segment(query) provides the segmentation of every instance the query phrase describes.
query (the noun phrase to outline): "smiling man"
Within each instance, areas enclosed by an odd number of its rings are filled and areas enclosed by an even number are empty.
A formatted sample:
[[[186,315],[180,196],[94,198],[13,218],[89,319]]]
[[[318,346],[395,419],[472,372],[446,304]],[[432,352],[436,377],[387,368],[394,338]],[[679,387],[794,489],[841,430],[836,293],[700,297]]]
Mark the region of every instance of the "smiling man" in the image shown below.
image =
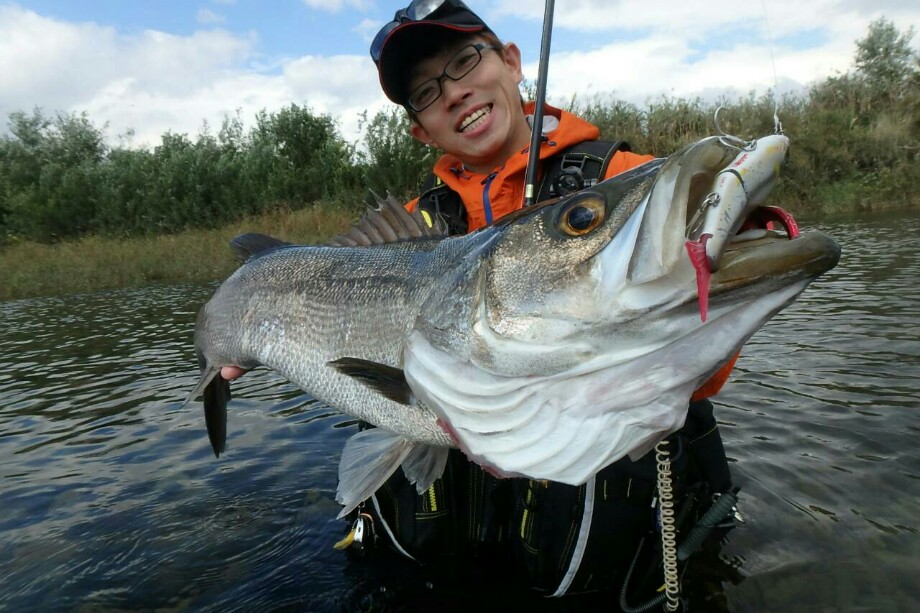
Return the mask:
[[[393,548],[414,560],[428,562],[465,556],[500,569],[502,585],[513,579],[550,595],[621,588],[631,564],[636,578],[644,574],[651,595],[661,584],[657,546],[641,547],[642,538],[656,531],[656,466],[654,452],[633,463],[627,457],[603,469],[589,483],[579,486],[524,479],[497,479],[466,459],[458,450],[452,450],[443,476],[420,496],[399,469],[360,511],[373,518],[374,532],[387,538]],[[405,206],[420,209],[431,218],[440,216],[454,235],[475,231],[522,207],[534,104],[523,101],[518,87],[523,78],[520,51],[514,43],[503,43],[475,13],[459,0],[417,0],[398,12],[376,35],[370,50],[385,94],[409,113],[414,138],[443,152],[421,195]],[[599,129],[569,112],[546,106],[543,127],[537,201],[562,196],[645,163],[653,156],[633,154],[625,143],[598,141]],[[686,525],[710,505],[712,496],[732,487],[727,463],[708,397],[718,392],[731,370],[731,363],[694,394],[685,426],[669,438],[677,453],[672,463],[678,505]],[[220,372],[225,379],[236,379],[244,370],[230,365]]]
[[[524,175],[528,158],[533,104],[522,104],[519,85],[523,79],[520,49],[513,43],[503,43],[479,17],[461,2],[447,1],[413,2],[380,31],[371,46],[371,56],[378,68],[381,86],[391,100],[405,107],[412,120],[411,133],[417,140],[445,152],[433,169],[436,190],[409,204],[427,210],[432,198],[440,200],[452,192],[459,195],[462,207],[453,206],[451,224],[456,232],[476,230],[524,206]],[[596,141],[600,134],[596,127],[567,112],[547,106],[543,129],[545,137],[540,152],[541,161],[557,157],[568,148],[579,143]],[[623,142],[575,153],[586,167],[590,181],[608,178],[650,160],[652,156],[632,154]],[[542,197],[555,197],[552,182],[558,172],[548,163],[541,174],[543,179]],[[444,214],[443,206],[438,202],[437,211]]]
[[[394,548],[415,560],[432,561],[454,553],[510,562],[506,569],[532,588],[554,595],[619,587],[634,556],[647,568],[655,568],[659,558],[653,547],[637,557],[640,538],[655,529],[655,461],[652,453],[636,463],[624,458],[603,470],[594,481],[580,487],[521,479],[495,479],[454,449],[443,477],[420,496],[399,469],[369,502],[378,532],[386,534]],[[523,79],[520,49],[513,43],[504,43],[467,5],[455,0],[417,0],[398,12],[376,35],[370,50],[385,94],[409,113],[414,138],[443,152],[422,194],[405,206],[445,219],[452,234],[463,234],[481,228],[522,207],[534,104],[522,101],[519,86]],[[538,200],[564,195],[650,161],[653,156],[632,154],[625,143],[598,141],[599,129],[575,115],[546,106],[540,154]],[[725,492],[732,483],[709,397],[718,391],[730,371],[730,365],[695,395],[685,427],[672,437],[672,448],[681,449],[673,465],[681,497],[692,490],[701,504],[686,506],[693,513],[708,506],[711,493]]]

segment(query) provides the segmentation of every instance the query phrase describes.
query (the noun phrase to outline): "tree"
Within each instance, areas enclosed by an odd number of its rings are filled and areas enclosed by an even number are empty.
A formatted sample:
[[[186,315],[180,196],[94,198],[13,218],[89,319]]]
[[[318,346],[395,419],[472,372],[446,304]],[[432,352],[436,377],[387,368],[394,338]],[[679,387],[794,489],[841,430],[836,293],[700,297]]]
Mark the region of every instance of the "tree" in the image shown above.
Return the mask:
[[[428,176],[438,154],[413,138],[409,130],[411,121],[407,114],[400,108],[391,108],[378,111],[369,121],[365,112],[361,123],[365,127],[364,150],[359,156],[363,163],[365,187],[383,198],[388,192],[400,200],[406,200],[418,196],[424,179]]]
[[[11,136],[3,138],[0,173],[3,192],[0,202],[6,232],[46,241],[82,234],[91,229],[99,197],[98,185],[92,178],[108,152],[102,132],[91,123],[85,114],[58,113],[54,119],[46,118],[39,108],[30,115],[20,112],[11,113],[9,121]]]
[[[913,26],[903,32],[899,31],[892,22],[883,17],[870,24],[867,35],[857,42],[855,65],[857,73],[862,76],[873,93],[889,100],[898,99],[906,92],[909,84],[916,76],[919,59],[917,53],[912,49],[910,44],[914,34]]]

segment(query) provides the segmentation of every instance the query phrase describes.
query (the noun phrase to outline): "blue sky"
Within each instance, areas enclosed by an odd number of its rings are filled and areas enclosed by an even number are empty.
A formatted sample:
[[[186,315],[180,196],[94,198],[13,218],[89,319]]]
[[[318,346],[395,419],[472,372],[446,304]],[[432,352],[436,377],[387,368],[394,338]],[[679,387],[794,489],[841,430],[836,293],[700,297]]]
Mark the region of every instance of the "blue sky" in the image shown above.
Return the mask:
[[[206,0],[195,2],[176,0],[139,1],[117,0],[91,0],[80,2],[61,0],[28,0],[14,4],[50,18],[75,23],[88,21],[115,28],[125,36],[137,35],[146,30],[157,30],[187,37],[204,28],[219,28],[240,37],[257,36],[260,55],[267,59],[313,55],[366,54],[371,39],[382,24],[391,19],[395,10],[405,4],[400,2],[306,2],[302,0]],[[513,15],[499,13],[487,4],[481,6],[482,15],[503,38],[517,42],[525,53],[525,59],[536,61],[539,49],[543,14],[520,19]],[[562,25],[554,31],[555,48],[569,51],[585,44],[598,44],[610,40],[609,33],[594,33],[588,37]],[[311,4],[341,6],[333,11],[314,8]],[[627,39],[638,35],[623,31],[617,37]]]
[[[346,139],[359,139],[359,114],[387,107],[366,50],[374,33],[404,3],[369,0],[70,0],[0,0],[0,113],[5,117],[14,110],[83,111],[115,141],[130,129],[134,135],[126,142],[136,146],[155,145],[163,131],[197,133],[204,120],[216,126],[226,114],[238,112],[248,122],[259,109],[275,110],[293,102],[336,117]],[[710,97],[762,92],[776,85],[780,91],[795,90],[851,67],[855,44],[873,19],[884,15],[902,29],[920,24],[920,3],[894,0],[779,0],[718,5],[701,0],[559,0],[556,4],[549,81],[550,102],[564,103],[573,96],[623,99],[641,105],[661,95]],[[520,45],[527,77],[536,77],[544,4],[538,0],[467,0],[503,39]]]

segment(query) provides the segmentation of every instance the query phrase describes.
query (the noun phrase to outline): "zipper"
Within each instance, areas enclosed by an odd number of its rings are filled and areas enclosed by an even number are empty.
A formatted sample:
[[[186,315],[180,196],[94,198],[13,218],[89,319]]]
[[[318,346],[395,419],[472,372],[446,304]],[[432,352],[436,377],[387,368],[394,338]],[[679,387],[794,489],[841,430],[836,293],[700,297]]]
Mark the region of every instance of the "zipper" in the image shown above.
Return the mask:
[[[428,491],[429,503],[431,512],[437,512],[437,502],[434,484],[432,484]]]
[[[492,225],[493,221],[493,216],[489,192],[492,182],[499,172],[496,170],[489,174],[482,182],[484,186],[483,191],[483,204],[486,221],[486,225]]]
[[[520,529],[520,536],[523,541],[527,542],[528,522],[530,512],[529,508],[533,501],[534,493],[534,481],[528,481],[525,497],[525,500]]]

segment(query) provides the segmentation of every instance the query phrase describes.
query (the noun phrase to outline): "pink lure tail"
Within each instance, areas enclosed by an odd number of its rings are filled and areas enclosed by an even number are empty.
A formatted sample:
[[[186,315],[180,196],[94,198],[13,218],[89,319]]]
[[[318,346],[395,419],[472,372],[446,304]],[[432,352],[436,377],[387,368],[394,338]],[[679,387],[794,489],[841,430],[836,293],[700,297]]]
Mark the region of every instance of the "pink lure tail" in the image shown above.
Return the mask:
[[[706,252],[706,243],[711,236],[710,234],[703,234],[698,241],[687,241],[685,244],[690,260],[696,272],[696,276],[698,293],[698,302],[702,322],[706,322],[708,307],[708,298],[710,286],[710,277],[711,275],[708,258]]]

